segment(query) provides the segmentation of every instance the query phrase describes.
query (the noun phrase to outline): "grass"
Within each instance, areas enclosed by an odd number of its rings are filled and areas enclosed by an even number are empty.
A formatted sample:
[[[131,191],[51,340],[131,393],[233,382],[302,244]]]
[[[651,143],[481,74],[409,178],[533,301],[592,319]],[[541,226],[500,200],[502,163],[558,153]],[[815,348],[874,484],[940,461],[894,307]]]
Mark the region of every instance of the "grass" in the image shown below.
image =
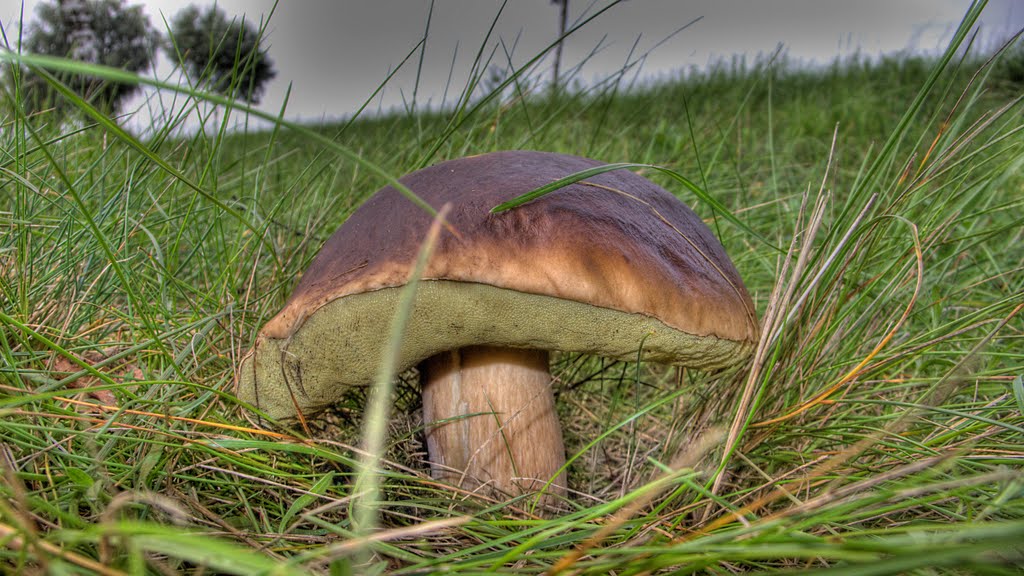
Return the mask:
[[[541,573],[727,573],[765,570],[862,574],[1015,573],[1024,561],[1024,320],[1023,117],[1018,103],[981,55],[845,61],[819,71],[794,68],[783,58],[721,64],[707,73],[630,86],[628,70],[585,89],[549,93],[537,87],[543,71],[531,67],[486,90],[470,84],[454,109],[362,118],[346,125],[231,131],[228,108],[206,116],[206,131],[183,136],[172,113],[135,136],[96,116],[71,124],[21,110],[16,88],[5,92],[0,145],[0,564],[6,572],[102,573]],[[255,429],[231,393],[235,367],[261,325],[276,312],[321,244],[361,201],[393,177],[442,158],[520,146],[670,168],[713,196],[765,242],[722,217],[664,172],[640,170],[693,206],[716,230],[755,299],[765,335],[751,364],[726,374],[699,374],[656,365],[557,355],[557,393],[570,454],[571,510],[556,519],[531,518],[527,502],[484,502],[429,481],[418,418],[418,389],[406,374],[396,384],[383,455],[360,449],[368,391],[357,391],[307,431]],[[360,461],[382,463],[370,478],[381,499],[353,500]],[[350,512],[379,517],[355,526]],[[483,49],[477,68],[482,79],[489,63]],[[188,88],[185,98],[213,98]]]

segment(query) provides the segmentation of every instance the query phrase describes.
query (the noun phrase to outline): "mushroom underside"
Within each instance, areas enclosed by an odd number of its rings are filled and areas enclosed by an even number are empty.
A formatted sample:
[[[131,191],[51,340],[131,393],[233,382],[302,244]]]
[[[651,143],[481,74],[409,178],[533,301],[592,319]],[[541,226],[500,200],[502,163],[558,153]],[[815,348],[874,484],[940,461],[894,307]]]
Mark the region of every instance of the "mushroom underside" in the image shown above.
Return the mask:
[[[483,284],[444,280],[424,280],[419,283],[414,301],[414,310],[405,329],[397,367],[401,371],[446,351],[473,346],[493,346],[516,349],[574,352],[630,361],[639,357],[646,361],[705,369],[719,369],[747,356],[753,342],[730,340],[709,335],[691,334],[646,315],[610,309],[555,297],[521,292]],[[238,398],[254,405],[275,419],[295,419],[299,411],[308,416],[336,402],[350,386],[364,386],[373,382],[390,334],[379,327],[380,318],[393,318],[402,288],[393,287],[342,297],[321,305],[287,338],[259,337],[252,353],[245,358],[239,370]]]

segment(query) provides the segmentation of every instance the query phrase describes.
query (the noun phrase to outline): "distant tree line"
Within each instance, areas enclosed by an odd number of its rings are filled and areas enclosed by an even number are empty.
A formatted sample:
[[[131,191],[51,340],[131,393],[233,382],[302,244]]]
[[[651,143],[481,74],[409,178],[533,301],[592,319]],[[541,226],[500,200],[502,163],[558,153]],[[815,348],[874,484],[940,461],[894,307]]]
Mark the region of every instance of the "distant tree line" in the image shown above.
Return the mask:
[[[25,52],[62,57],[89,64],[98,64],[138,73],[154,65],[159,49],[180,66],[192,85],[247,102],[258,103],[266,84],[277,74],[263,44],[262,31],[245,19],[229,17],[216,4],[203,8],[190,4],[171,18],[167,38],[153,28],[140,6],[125,5],[124,0],[57,0],[38,4],[36,19],[27,29],[22,48]],[[48,75],[72,90],[85,101],[109,114],[114,113],[139,89],[139,85],[112,83],[81,72],[45,72],[7,67],[4,80],[9,90],[16,84],[24,104],[32,110],[54,109],[65,113],[74,108],[43,75]]]

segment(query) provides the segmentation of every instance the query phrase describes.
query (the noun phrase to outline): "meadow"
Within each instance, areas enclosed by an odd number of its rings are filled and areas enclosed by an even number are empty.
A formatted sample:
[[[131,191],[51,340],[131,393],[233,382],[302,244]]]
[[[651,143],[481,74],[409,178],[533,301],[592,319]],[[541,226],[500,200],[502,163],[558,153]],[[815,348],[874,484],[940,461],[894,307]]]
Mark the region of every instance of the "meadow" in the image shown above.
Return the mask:
[[[1019,85],[1004,73],[1017,51],[985,51],[970,43],[971,12],[948,53],[938,57],[853,58],[809,70],[776,55],[643,83],[629,66],[605,80],[547,91],[542,68],[505,69],[483,52],[471,83],[443,110],[410,109],[328,125],[239,125],[245,111],[212,94],[153,83],[197,103],[204,129],[181,131],[183,116],[168,109],[145,130],[130,132],[68,93],[82,114],[76,122],[22,109],[16,89],[5,88],[0,114],[0,565],[5,573],[108,574],[420,574],[439,573],[726,574],[766,571],[854,574],[1013,574],[1024,564],[1024,128]],[[392,413],[365,410],[375,390],[361,389],[305,426],[263,426],[233,395],[236,367],[262,325],[278,311],[318,248],[361,202],[392,178],[441,160],[500,149],[537,149],[661,166],[690,179],[744,225],[735,224],[663,171],[636,169],[688,203],[715,231],[739,270],[758,310],[763,335],[749,363],[714,375],[649,364],[556,353],[551,368],[570,460],[567,510],[553,518],[534,515],[529,497],[503,502],[479,498],[429,479],[414,372],[383,382]],[[379,454],[364,451],[372,426],[387,428]],[[49,69],[82,65],[31,56],[21,62]],[[118,70],[89,70],[122,81]]]

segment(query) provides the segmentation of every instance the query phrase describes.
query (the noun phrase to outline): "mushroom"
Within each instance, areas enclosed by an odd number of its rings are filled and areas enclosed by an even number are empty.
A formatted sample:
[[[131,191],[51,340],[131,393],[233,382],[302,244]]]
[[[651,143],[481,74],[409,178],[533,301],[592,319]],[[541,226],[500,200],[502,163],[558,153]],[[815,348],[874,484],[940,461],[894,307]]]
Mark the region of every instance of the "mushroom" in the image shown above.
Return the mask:
[[[646,361],[714,370],[741,362],[751,351],[759,330],[751,299],[726,252],[700,218],[674,196],[637,174],[622,169],[593,176],[506,212],[491,214],[492,207],[543,185],[603,163],[575,156],[529,151],[505,151],[447,161],[407,175],[400,181],[430,205],[452,204],[447,221],[459,234],[443,233],[419,283],[401,347],[399,369],[420,368],[428,452],[433,476],[467,487],[514,495],[537,490],[549,483],[548,494],[565,495],[564,447],[551,387],[549,350],[582,353],[633,361],[641,350]],[[391,187],[385,187],[360,206],[323,246],[280,313],[265,324],[238,370],[238,396],[278,420],[311,414],[335,402],[348,387],[372,384],[389,336],[387,328],[432,218]]]

